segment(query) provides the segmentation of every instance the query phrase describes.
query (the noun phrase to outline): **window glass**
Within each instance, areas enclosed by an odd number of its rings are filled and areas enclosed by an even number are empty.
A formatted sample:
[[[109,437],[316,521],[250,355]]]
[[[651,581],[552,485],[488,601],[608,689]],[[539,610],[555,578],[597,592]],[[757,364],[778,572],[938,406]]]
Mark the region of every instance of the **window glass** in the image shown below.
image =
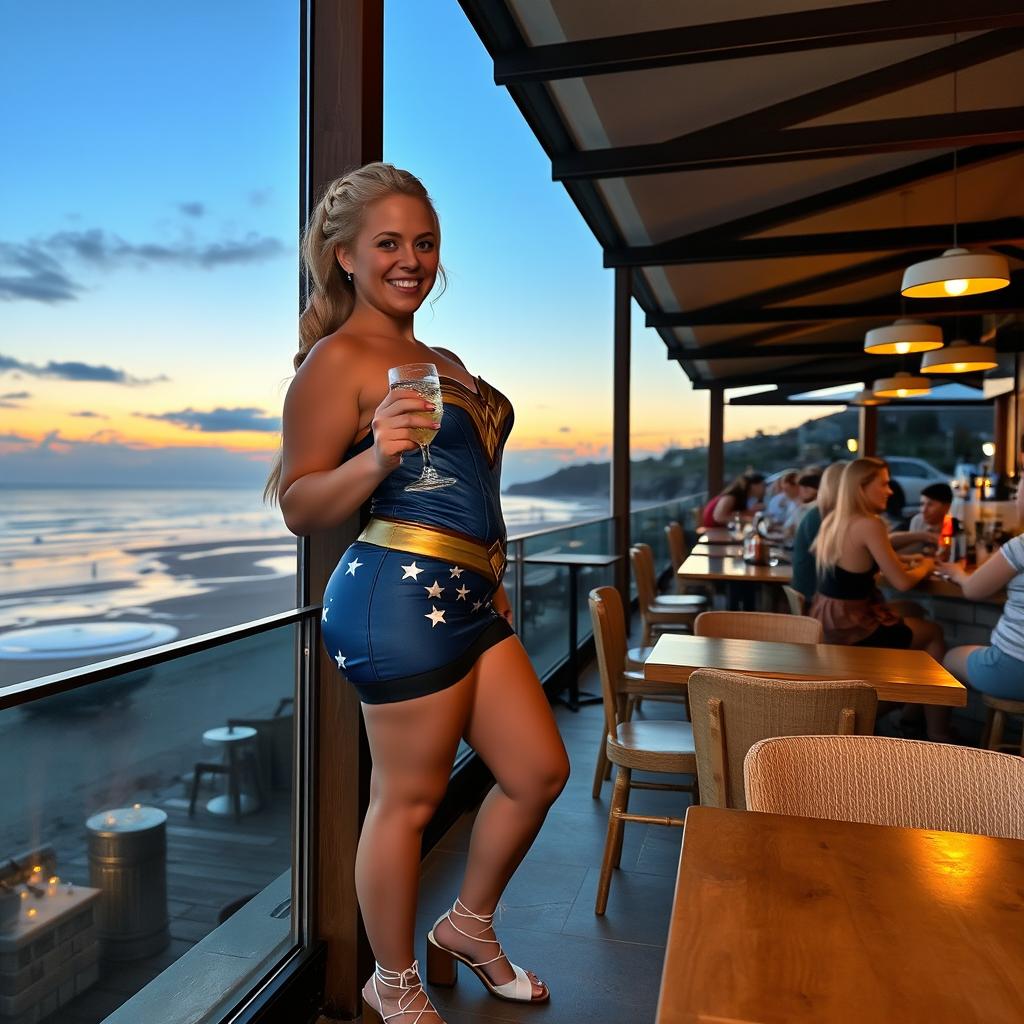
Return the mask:
[[[0,685],[238,623],[295,605],[295,542],[260,495],[278,435],[282,389],[296,337],[297,244],[298,16],[289,4],[185,1],[166,7],[112,0],[101,7],[61,0],[6,6],[0,84],[5,100],[5,136],[18,142],[0,168],[5,203],[0,235],[0,297],[4,308],[0,374]]]

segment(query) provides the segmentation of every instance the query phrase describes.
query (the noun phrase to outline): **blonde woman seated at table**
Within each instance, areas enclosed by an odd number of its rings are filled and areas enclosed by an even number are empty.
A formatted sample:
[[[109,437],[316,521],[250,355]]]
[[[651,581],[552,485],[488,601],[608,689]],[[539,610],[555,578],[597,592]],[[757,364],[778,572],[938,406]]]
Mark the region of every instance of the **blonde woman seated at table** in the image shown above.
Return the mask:
[[[932,558],[925,558],[908,570],[893,549],[881,515],[892,492],[886,462],[875,458],[860,458],[850,463],[842,472],[835,508],[825,518],[811,548],[817,564],[817,591],[808,613],[822,622],[826,643],[874,647],[924,650],[940,662],[946,652],[942,631],[934,622],[918,617],[902,617],[884,601],[876,585],[875,576],[880,571],[889,585],[900,591],[910,590],[931,573],[935,564]],[[926,707],[925,712],[929,740],[949,740],[948,709]]]
[[[973,573],[967,573],[961,565],[954,563],[939,563],[936,572],[959,585],[965,597],[972,601],[983,600],[1006,587],[1007,599],[1002,613],[992,633],[990,645],[958,646],[949,651],[944,662],[946,669],[966,685],[994,697],[1012,700],[1024,700],[1024,535],[1018,535],[1006,543]],[[1018,489],[1017,503],[1018,515],[1024,512],[1024,485]]]

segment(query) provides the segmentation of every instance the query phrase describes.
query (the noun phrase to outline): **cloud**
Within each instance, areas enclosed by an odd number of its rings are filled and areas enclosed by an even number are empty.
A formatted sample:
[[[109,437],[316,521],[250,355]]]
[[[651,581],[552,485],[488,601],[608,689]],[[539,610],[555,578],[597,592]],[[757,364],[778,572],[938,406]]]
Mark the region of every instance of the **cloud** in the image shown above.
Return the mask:
[[[23,408],[22,402],[32,397],[30,392],[24,391],[15,392],[0,393],[0,408],[9,409],[14,409]]]
[[[65,268],[63,260],[75,260],[89,267],[108,270],[124,266],[146,269],[151,266],[173,265],[194,269],[211,270],[225,266],[250,264],[273,259],[286,251],[285,245],[278,239],[251,231],[240,237],[205,243],[164,241],[133,243],[100,228],[67,230],[21,243],[0,241],[0,301],[28,300],[50,304],[77,299],[84,288]],[[206,208],[201,202],[191,201],[177,204],[180,211],[191,217],[202,217]]]
[[[71,416],[79,418],[109,419],[110,417],[104,414],[99,413],[92,411],[85,410],[81,411],[77,411],[70,413]]]
[[[23,244],[0,242],[0,301],[30,300],[49,304],[76,299],[82,289],[67,274],[58,262],[35,243]]]
[[[189,217],[198,218],[202,217],[205,213],[205,205],[201,202],[195,201],[179,202],[177,206],[180,212]]]
[[[226,408],[220,407],[207,412],[190,408],[159,414],[134,413],[137,417],[169,422],[187,429],[213,433],[242,431],[279,432],[281,424],[280,418],[272,416],[257,408],[247,407]]]
[[[63,231],[50,236],[43,244],[50,249],[60,253],[72,255],[83,262],[106,269],[117,266],[130,265],[142,268],[152,265],[175,265],[203,269],[211,269],[218,266],[259,262],[280,255],[286,247],[277,239],[250,232],[243,237],[205,244],[156,242],[132,243],[96,227],[85,231]]]
[[[136,378],[122,370],[103,365],[95,365],[74,361],[62,362],[50,361],[44,366],[23,362],[14,358],[0,354],[0,373],[18,371],[31,376],[77,381],[112,383],[130,386],[140,386],[170,380],[165,374],[150,378]]]
[[[558,428],[559,433],[571,433],[571,428],[567,426],[563,426]]]
[[[31,443],[31,439],[17,434],[10,433],[8,434],[0,434],[0,443],[27,444]]]

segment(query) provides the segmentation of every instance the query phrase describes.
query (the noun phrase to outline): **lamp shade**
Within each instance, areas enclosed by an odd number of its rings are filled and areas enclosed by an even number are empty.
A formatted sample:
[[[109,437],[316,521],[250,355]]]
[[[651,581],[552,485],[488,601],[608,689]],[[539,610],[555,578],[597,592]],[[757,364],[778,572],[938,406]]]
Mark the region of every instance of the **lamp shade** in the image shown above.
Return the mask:
[[[927,377],[915,376],[905,372],[898,372],[893,377],[880,379],[875,381],[872,390],[876,396],[886,398],[903,398],[930,393],[931,383]]]
[[[943,333],[940,327],[909,318],[896,320],[893,324],[869,330],[865,335],[864,348],[866,353],[881,355],[898,355],[912,353],[925,352],[943,347]]]
[[[865,388],[854,398],[850,400],[848,404],[854,406],[863,407],[876,406],[888,403],[889,399],[879,396],[871,389]]]
[[[1008,286],[1010,282],[1009,264],[1005,257],[999,254],[990,252],[973,252],[960,248],[950,248],[940,257],[913,264],[905,270],[902,281],[901,292],[903,296],[914,298],[932,298],[955,297],[985,293]]]
[[[995,350],[989,346],[971,344],[964,340],[956,340],[945,348],[927,353],[922,357],[921,374],[950,374],[976,372],[992,369],[998,365]]]

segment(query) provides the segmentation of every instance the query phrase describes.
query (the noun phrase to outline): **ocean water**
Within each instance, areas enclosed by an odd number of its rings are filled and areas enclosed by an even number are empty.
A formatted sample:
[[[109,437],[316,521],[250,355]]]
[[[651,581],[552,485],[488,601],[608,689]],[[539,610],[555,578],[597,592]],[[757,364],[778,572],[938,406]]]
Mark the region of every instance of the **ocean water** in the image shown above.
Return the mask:
[[[295,570],[295,539],[286,529],[276,508],[265,506],[255,492],[239,489],[0,489],[0,629],[83,616],[121,614],[174,598],[205,594],[229,584],[291,577]],[[502,501],[510,536],[603,514],[603,508],[576,502],[506,495]],[[175,551],[172,565],[167,557],[168,550]]]

